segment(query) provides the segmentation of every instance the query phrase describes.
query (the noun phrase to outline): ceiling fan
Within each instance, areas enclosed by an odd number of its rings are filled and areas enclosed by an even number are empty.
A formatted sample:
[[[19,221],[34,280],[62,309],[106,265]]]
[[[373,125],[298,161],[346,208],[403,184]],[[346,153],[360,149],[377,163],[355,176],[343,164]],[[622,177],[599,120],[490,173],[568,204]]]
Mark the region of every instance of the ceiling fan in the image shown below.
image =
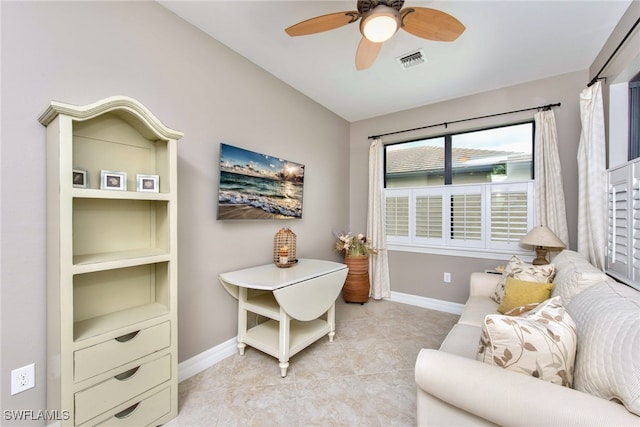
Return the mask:
[[[431,8],[415,7],[402,8],[405,0],[357,0],[357,11],[338,12],[320,16],[306,20],[286,28],[285,32],[290,36],[297,36],[313,34],[338,28],[361,19],[360,26],[360,31],[363,36],[358,46],[355,62],[357,71],[369,68],[377,57],[383,43],[389,39],[401,28],[414,35],[425,39],[437,41],[452,41],[458,38],[465,30],[465,26],[452,16],[446,13]]]

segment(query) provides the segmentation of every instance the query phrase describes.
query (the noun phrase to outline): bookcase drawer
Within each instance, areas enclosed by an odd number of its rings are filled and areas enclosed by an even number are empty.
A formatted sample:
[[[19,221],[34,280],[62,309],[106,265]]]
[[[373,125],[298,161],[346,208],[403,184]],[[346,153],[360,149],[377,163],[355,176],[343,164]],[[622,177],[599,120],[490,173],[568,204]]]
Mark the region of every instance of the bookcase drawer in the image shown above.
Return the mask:
[[[80,392],[75,393],[75,424],[80,424],[158,385],[170,379],[171,375],[171,354],[162,357],[121,373]]]
[[[127,334],[74,352],[74,380],[78,382],[115,368],[149,354],[170,346],[170,321],[161,324]]]
[[[133,404],[127,408],[115,414],[104,421],[97,424],[97,426],[104,427],[140,427],[152,425],[151,424],[171,411],[171,389],[168,387],[159,392]],[[83,427],[91,425],[87,422]]]

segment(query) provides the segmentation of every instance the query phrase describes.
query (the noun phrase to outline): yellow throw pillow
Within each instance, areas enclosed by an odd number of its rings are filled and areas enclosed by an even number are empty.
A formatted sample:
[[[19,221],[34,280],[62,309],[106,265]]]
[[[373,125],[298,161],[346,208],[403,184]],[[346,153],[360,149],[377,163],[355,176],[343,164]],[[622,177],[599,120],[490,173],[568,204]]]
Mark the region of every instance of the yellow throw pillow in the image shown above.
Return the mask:
[[[517,256],[512,256],[512,258],[504,268],[503,275],[498,283],[494,292],[491,296],[492,299],[499,304],[501,303],[504,295],[504,289],[507,277],[513,277],[520,280],[545,283],[552,282],[556,273],[555,264],[535,265],[529,264],[525,262]]]
[[[542,283],[519,280],[512,277],[507,277],[505,284],[505,291],[502,303],[498,307],[497,311],[503,314],[515,308],[529,304],[543,302],[549,298],[553,287],[553,283]]]

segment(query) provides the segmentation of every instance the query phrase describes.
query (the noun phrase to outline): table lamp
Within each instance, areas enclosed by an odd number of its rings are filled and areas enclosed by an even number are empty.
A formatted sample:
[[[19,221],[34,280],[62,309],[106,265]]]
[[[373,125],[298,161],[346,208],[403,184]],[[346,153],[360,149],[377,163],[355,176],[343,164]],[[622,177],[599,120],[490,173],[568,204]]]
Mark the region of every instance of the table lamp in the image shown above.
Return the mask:
[[[534,247],[536,252],[536,257],[531,264],[535,265],[543,265],[549,263],[546,256],[549,249],[553,249],[560,250],[566,247],[564,243],[546,226],[541,225],[533,228],[523,237],[521,238],[520,243],[524,245],[529,245]]]

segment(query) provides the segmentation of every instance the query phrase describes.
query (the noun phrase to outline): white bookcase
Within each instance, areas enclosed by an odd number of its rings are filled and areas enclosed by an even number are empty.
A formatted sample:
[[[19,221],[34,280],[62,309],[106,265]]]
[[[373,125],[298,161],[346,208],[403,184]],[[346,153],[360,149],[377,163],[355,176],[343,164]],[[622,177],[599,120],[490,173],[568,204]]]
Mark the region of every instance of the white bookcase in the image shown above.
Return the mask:
[[[139,102],[131,98],[118,96],[80,107],[53,101],[38,119],[47,129],[47,192],[48,348],[47,409],[60,411],[63,426],[116,425],[153,426],[163,424],[177,415],[177,176],[176,143],[184,134],[166,127]],[[127,173],[126,190],[101,190],[101,170]],[[158,192],[137,192],[136,178],[138,174],[158,176]],[[76,170],[86,171],[85,187],[78,187],[73,179]]]

